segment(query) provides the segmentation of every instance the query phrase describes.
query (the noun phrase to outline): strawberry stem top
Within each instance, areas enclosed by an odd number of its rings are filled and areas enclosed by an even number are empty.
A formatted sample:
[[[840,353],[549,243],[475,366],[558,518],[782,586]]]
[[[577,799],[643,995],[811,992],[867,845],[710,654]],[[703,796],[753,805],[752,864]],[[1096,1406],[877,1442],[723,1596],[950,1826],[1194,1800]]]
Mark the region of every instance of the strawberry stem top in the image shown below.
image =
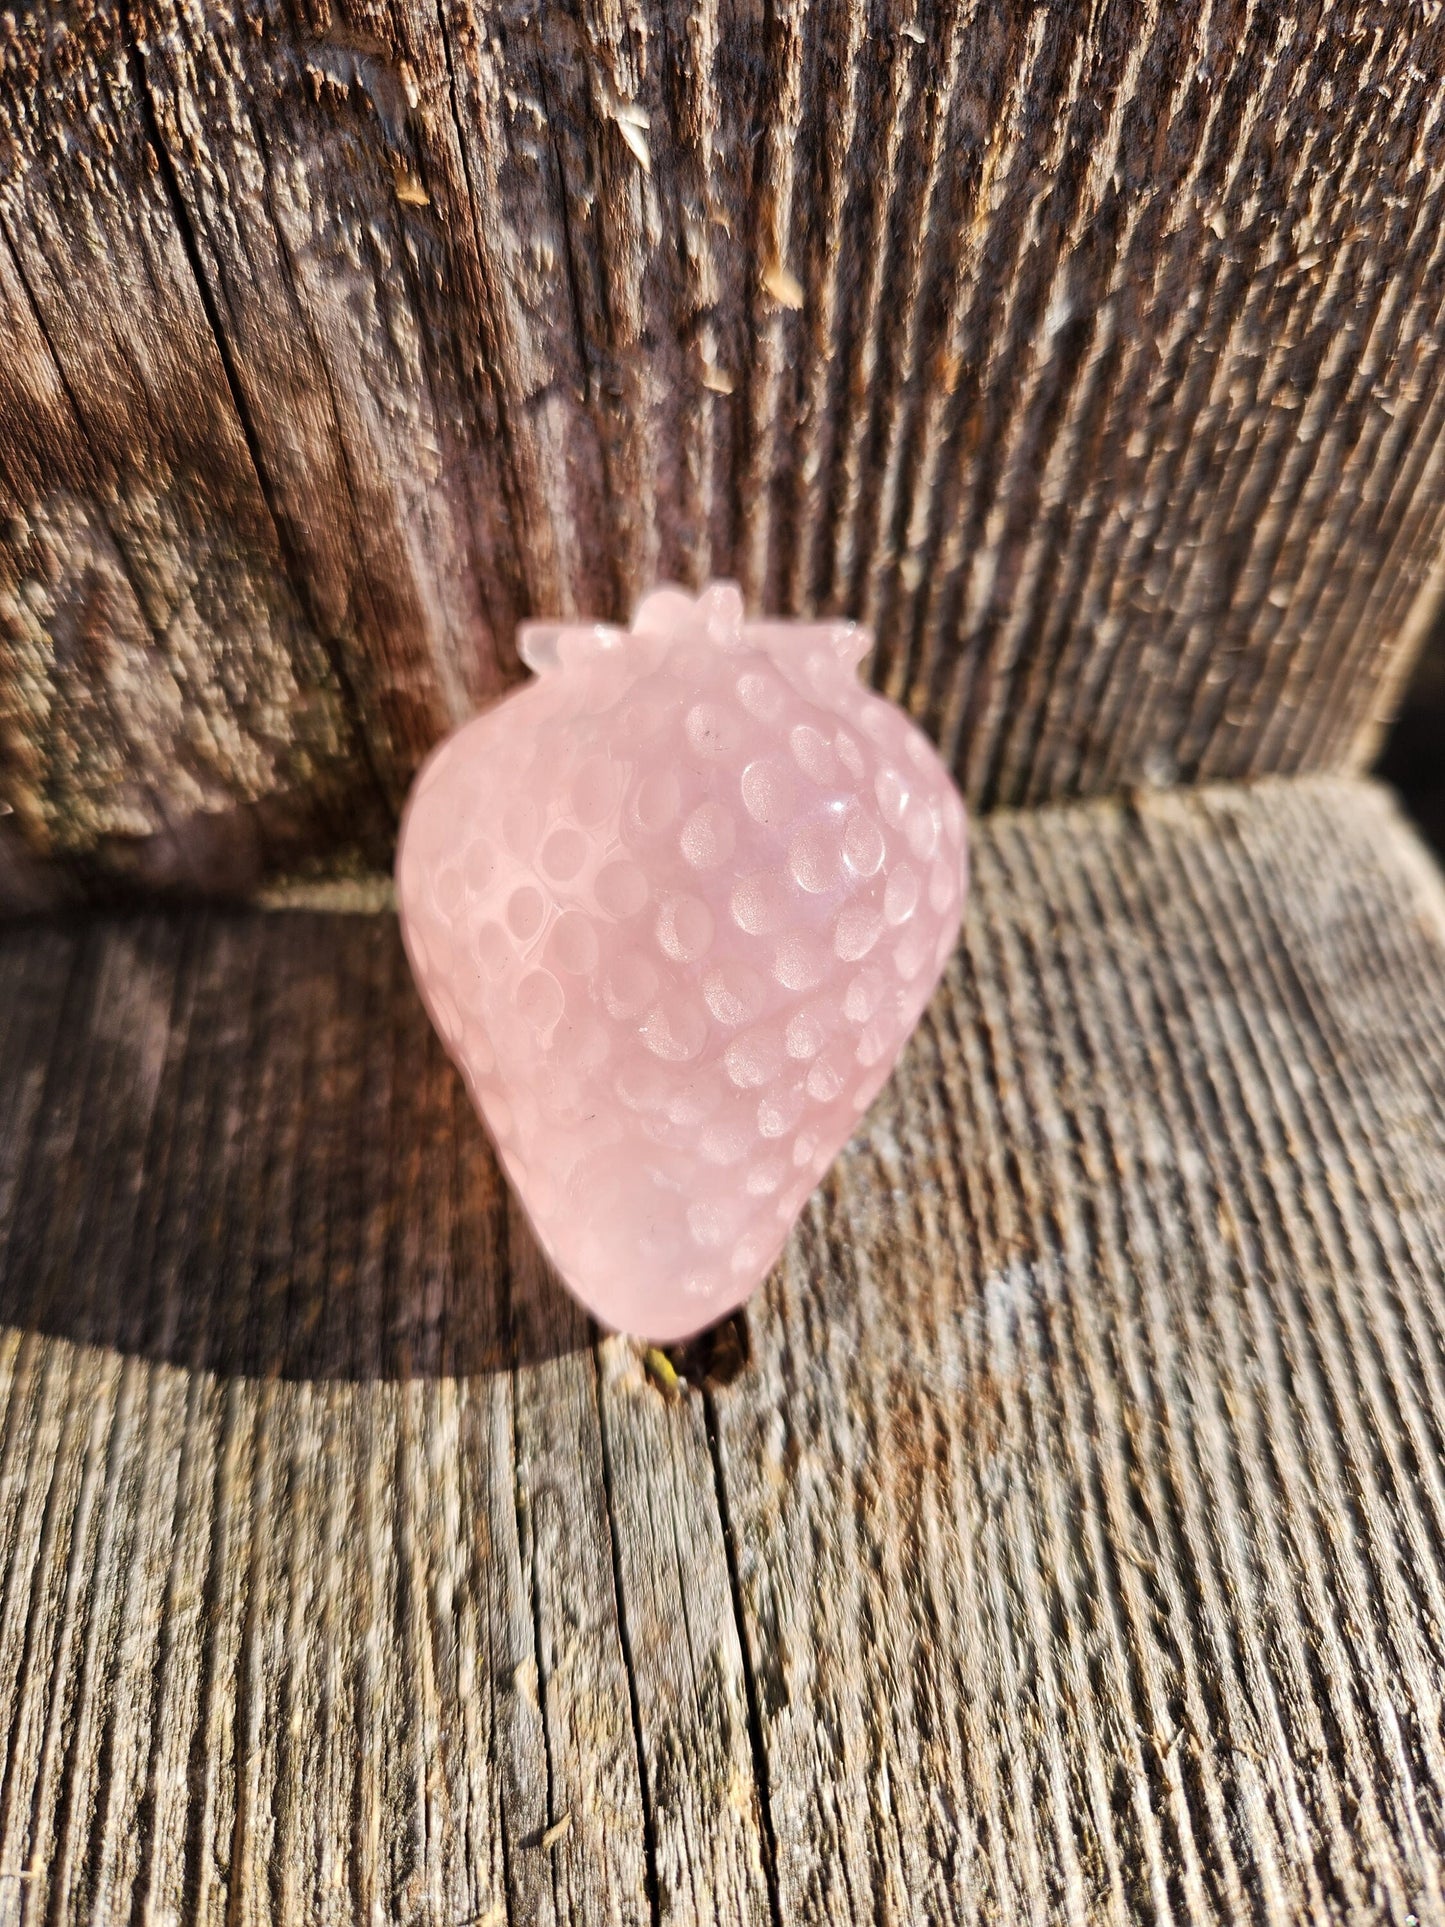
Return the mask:
[[[772,655],[792,655],[823,648],[851,668],[867,654],[872,641],[868,631],[844,618],[818,621],[774,618],[746,621],[742,594],[734,582],[712,581],[695,597],[677,586],[663,586],[648,593],[638,605],[630,627],[582,620],[569,622],[531,621],[519,625],[518,649],[524,663],[539,676],[629,645],[635,639],[704,641],[725,652],[762,648]]]

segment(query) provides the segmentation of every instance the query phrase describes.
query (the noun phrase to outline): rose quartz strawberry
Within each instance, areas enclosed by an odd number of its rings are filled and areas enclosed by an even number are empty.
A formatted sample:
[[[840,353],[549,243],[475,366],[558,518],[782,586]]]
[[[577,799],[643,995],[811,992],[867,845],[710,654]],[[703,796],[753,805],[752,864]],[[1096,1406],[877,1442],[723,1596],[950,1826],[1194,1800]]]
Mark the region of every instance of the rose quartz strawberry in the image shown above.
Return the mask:
[[[420,772],[404,817],[396,869],[402,928],[418,986],[544,1247],[569,1286],[602,1323],[666,1343],[694,1332],[737,1306],[767,1274],[808,1196],[891,1071],[956,941],[966,880],[965,810],[935,750],[900,711],[856,680],[868,636],[848,623],[745,622],[737,589],[714,583],[697,599],[665,589],[644,600],[630,631],[595,625],[524,628],[521,649],[537,678],[448,737]]]

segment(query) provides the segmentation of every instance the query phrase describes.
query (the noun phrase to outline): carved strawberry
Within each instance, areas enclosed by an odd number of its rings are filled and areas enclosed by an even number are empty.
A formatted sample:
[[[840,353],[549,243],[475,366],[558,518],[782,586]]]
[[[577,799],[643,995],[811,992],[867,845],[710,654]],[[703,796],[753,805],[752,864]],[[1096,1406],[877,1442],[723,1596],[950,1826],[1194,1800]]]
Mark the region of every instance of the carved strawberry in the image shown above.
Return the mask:
[[[965,809],[931,744],[896,708],[856,680],[867,634],[848,623],[745,622],[737,589],[715,583],[697,599],[665,589],[643,601],[632,628],[528,625],[521,650],[537,678],[448,737],[420,772],[405,813],[396,867],[402,929],[417,984],[543,1245],[570,1288],[603,1323],[666,1343],[702,1328],[745,1300],[773,1264],[805,1200],[892,1069],[956,941],[966,881]]]

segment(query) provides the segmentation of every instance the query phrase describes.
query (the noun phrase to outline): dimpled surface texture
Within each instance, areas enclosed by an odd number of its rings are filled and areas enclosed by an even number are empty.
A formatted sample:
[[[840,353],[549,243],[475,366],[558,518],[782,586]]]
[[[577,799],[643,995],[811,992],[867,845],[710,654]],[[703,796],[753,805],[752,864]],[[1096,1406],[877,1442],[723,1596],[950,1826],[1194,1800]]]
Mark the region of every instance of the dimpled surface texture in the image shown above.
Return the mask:
[[[528,626],[521,644],[537,678],[448,737],[420,772],[405,813],[396,866],[401,925],[418,987],[546,1251],[570,1288],[603,1324],[665,1343],[699,1330],[741,1303],[767,1274],[803,1204],[890,1073],[956,941],[967,878],[964,806],[929,741],[855,674],[869,638],[849,623],[745,622],[737,590],[715,583],[696,600],[674,589],[648,596],[630,628]]]

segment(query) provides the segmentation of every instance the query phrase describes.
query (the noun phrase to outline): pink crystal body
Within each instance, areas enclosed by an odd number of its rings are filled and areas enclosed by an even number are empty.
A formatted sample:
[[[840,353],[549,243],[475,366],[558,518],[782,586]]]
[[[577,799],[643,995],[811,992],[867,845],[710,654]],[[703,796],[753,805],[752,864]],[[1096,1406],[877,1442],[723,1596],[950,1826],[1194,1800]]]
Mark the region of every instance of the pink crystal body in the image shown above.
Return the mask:
[[[745,622],[736,588],[714,583],[698,598],[663,589],[643,601],[632,628],[527,626],[521,644],[536,679],[448,737],[420,772],[405,813],[396,867],[401,926],[419,990],[545,1249],[571,1289],[603,1324],[667,1343],[697,1331],[741,1303],[768,1273],[805,1201],[890,1073],[956,942],[967,876],[965,809],[933,747],[897,708],[857,680],[868,635],[848,623]]]

